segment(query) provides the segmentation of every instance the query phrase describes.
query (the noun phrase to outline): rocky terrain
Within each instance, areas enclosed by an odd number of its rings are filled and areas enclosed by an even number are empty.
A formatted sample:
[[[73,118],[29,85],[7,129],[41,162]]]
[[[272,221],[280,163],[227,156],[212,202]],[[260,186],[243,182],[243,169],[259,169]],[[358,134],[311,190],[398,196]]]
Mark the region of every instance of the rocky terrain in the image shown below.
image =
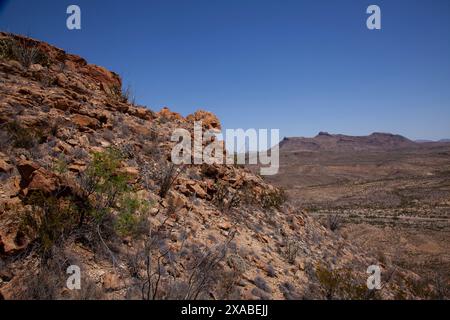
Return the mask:
[[[442,297],[440,283],[424,283],[420,275],[379,257],[315,220],[303,207],[290,204],[282,191],[241,166],[209,165],[173,165],[170,160],[171,134],[176,127],[193,131],[193,121],[201,119],[205,129],[220,130],[220,121],[210,112],[199,111],[185,118],[165,108],[158,112],[131,103],[118,75],[103,68],[89,64],[82,58],[35,40],[0,32],[0,299],[332,299],[377,299]],[[366,288],[367,266],[378,263],[382,268],[382,290],[370,291]],[[81,269],[81,290],[72,290],[66,286],[68,267],[76,265]],[[312,192],[305,192],[304,198],[313,198]]]
[[[295,205],[306,209],[310,215],[327,226],[331,222],[340,225],[340,232],[355,243],[365,247],[382,260],[388,260],[418,273],[430,279],[438,279],[449,289],[450,266],[450,144],[443,141],[418,143],[398,135],[378,133],[363,137],[356,137],[341,135],[333,135],[323,132],[313,138],[287,138],[280,143],[280,173],[267,180],[286,189]]]

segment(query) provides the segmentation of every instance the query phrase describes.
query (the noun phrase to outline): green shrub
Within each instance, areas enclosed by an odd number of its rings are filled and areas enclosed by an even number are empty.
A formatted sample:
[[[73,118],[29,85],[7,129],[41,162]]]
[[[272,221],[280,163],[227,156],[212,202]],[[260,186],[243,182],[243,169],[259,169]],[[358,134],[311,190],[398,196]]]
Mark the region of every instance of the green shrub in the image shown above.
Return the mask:
[[[118,172],[119,167],[123,159],[121,154],[117,149],[109,148],[105,152],[99,153],[94,153],[92,161],[80,177],[79,183],[85,200],[90,203],[90,212],[98,224],[101,223],[104,217],[111,212],[111,209],[116,206],[116,202],[122,194],[129,191],[128,182],[129,178],[126,174]],[[83,213],[80,223],[83,224],[84,215]]]
[[[67,161],[65,158],[64,154],[60,154],[58,158],[54,161],[53,166],[53,170],[56,172],[61,175],[66,173],[68,170],[68,166]]]
[[[125,194],[120,201],[118,211],[117,217],[115,223],[115,229],[119,235],[124,236],[138,236],[146,231],[146,220],[144,214],[148,211],[150,204],[146,201],[142,200],[135,196],[131,194]]]

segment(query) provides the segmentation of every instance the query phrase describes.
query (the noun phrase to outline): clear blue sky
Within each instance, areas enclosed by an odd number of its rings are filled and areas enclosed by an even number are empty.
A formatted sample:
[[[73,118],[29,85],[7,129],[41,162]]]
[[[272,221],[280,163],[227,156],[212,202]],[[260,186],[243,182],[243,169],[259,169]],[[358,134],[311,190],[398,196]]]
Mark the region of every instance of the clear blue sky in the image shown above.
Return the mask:
[[[160,0],[156,1],[44,0],[34,1],[24,0],[0,1],[0,29],[32,36],[84,57],[91,63],[102,65],[121,74],[125,85],[132,85],[138,103],[156,110],[166,105],[186,116],[201,107],[219,115],[224,128],[281,128],[281,136],[313,136],[319,131],[357,135],[365,135],[375,131],[399,133],[413,139],[431,139],[450,138],[450,0],[341,0],[274,1],[254,0]],[[82,9],[82,31],[66,30],[66,7],[77,3]],[[371,4],[380,5],[382,12],[382,31],[369,31],[366,27],[366,8]]]

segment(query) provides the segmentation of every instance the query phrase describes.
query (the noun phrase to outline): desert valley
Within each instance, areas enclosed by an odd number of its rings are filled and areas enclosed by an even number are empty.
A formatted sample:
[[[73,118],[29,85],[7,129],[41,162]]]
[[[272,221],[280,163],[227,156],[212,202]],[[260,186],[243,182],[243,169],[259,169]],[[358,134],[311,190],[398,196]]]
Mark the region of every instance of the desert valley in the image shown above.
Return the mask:
[[[267,179],[278,186],[285,188],[291,199],[296,205],[307,209],[308,213],[326,225],[330,225],[345,237],[360,245],[383,261],[390,261],[406,267],[430,278],[439,277],[448,284],[450,265],[450,143],[445,141],[431,142],[415,142],[399,135],[380,133],[374,133],[368,136],[356,137],[322,132],[313,138],[285,138],[280,145],[280,173]]]

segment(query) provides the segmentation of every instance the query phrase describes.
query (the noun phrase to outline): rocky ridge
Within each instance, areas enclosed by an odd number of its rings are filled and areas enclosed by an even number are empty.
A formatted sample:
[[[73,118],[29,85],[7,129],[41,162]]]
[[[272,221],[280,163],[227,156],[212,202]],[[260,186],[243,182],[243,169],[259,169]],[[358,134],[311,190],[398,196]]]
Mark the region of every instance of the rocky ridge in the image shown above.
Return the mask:
[[[118,75],[45,43],[15,35],[0,32],[0,299],[256,299],[393,298],[400,292],[409,298],[415,294],[404,283],[417,275],[382,263],[383,273],[391,275],[394,269],[399,280],[392,280],[377,294],[365,290],[367,266],[379,263],[376,258],[366,256],[363,250],[311,219],[307,212],[289,205],[282,192],[245,168],[229,165],[194,165],[175,167],[170,163],[171,133],[177,127],[192,131],[192,122],[201,120],[205,128],[220,130],[220,121],[210,112],[199,111],[185,118],[165,107],[158,112],[129,103]],[[82,289],[72,291],[66,288],[66,268],[71,265],[80,266],[82,273]]]

